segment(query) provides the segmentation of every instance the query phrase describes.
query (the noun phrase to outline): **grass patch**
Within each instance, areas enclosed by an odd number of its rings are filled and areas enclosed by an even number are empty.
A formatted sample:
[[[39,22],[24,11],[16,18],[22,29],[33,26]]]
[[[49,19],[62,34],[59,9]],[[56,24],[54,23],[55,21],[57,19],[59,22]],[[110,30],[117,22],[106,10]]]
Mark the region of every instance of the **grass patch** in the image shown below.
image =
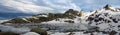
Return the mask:
[[[47,35],[47,31],[40,28],[34,28],[30,30],[32,31],[30,32],[35,32],[40,34],[43,35]]]

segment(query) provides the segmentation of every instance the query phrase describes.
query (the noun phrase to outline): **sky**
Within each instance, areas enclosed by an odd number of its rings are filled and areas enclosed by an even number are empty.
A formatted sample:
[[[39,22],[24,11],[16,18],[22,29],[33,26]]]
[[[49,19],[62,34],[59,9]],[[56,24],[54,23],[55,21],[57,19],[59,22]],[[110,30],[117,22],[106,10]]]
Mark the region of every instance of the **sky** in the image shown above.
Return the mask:
[[[101,8],[107,4],[111,4],[110,5],[119,7],[120,6],[119,1],[120,3],[120,0],[1,0],[0,3],[0,13],[26,13],[31,14],[44,13],[49,13],[50,12],[55,13],[59,13],[60,11],[60,13],[64,12],[69,9],[82,10],[88,11]]]
[[[120,0],[0,0],[0,13],[19,13],[32,14],[47,13],[64,13],[66,10],[71,9],[77,10],[80,11],[80,10],[89,11],[102,8],[107,4],[109,4],[113,6],[114,7],[119,7],[120,9],[120,3],[119,5],[120,1]]]

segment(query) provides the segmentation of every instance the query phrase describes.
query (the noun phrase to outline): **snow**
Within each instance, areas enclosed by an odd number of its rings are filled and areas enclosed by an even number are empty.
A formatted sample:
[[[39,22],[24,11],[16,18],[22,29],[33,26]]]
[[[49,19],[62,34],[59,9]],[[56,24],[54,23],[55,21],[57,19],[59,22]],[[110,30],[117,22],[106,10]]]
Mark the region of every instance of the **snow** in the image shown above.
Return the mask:
[[[77,17],[74,19],[74,23],[81,23],[82,19],[81,21],[81,17]]]
[[[66,23],[61,21],[52,20],[53,21],[43,22],[41,23]]]
[[[53,34],[50,35],[68,35],[68,33],[61,33],[57,32]]]
[[[64,33],[60,32],[56,32],[51,34],[52,35],[69,35],[70,33],[71,32]],[[91,33],[84,34],[83,32],[73,32],[72,31],[73,35],[90,35]],[[110,35],[108,34],[104,34],[101,32],[95,32],[92,34],[97,35]]]
[[[23,18],[22,17],[23,20],[28,21],[27,19]]]
[[[18,33],[22,33],[29,32],[31,30],[28,28],[15,28],[11,26],[8,26],[0,25],[0,30],[3,32],[11,32]]]
[[[53,34],[50,35],[66,35],[70,34],[70,32],[64,33],[57,32]],[[73,32],[73,35],[90,35],[88,34],[83,34],[83,32]]]
[[[87,30],[87,25],[86,24],[74,23],[41,23],[44,24],[48,24],[52,26],[48,26],[54,29],[55,28],[56,29],[59,31],[64,31],[72,29],[73,30]],[[52,30],[54,31],[56,30]]]
[[[40,35],[40,34],[33,32],[30,32],[26,33],[21,35]]]
[[[76,34],[73,35],[91,35],[89,34],[83,34],[83,32],[72,32]]]
[[[58,18],[59,20],[56,19],[51,21],[45,22],[41,22],[44,23],[69,23],[64,21],[68,20],[72,20],[73,19],[68,19],[62,18]],[[56,22],[56,20],[57,20],[57,21]]]
[[[0,20],[0,23],[7,21],[10,21],[8,20]]]
[[[39,15],[39,17],[49,17],[46,15]]]
[[[104,34],[101,32],[95,32],[92,34],[97,35],[110,35],[108,34]]]
[[[92,13],[93,14],[92,16],[90,15],[88,18],[91,17],[93,18],[93,20],[90,20],[89,24],[91,22],[91,24],[90,24],[91,26],[96,26],[99,27],[100,29],[99,29],[100,31],[107,31],[108,32],[108,31],[111,32],[111,31],[116,31],[118,35],[118,33],[120,33],[119,29],[120,30],[118,26],[120,25],[119,23],[120,23],[120,18],[119,17],[120,17],[120,11],[115,11],[116,10],[116,8],[111,8],[110,10],[105,10],[105,9],[98,10],[95,12]],[[98,22],[95,22],[94,20],[99,19],[99,18],[103,18],[103,20],[100,20]],[[96,15],[100,15],[96,17]],[[107,21],[110,21],[110,22],[107,22]],[[110,18],[110,17],[112,17]],[[113,20],[113,19],[115,19]],[[105,20],[107,20],[105,21]],[[114,10],[114,11],[113,11]],[[112,18],[112,19],[111,19]],[[97,33],[97,32],[96,33]]]

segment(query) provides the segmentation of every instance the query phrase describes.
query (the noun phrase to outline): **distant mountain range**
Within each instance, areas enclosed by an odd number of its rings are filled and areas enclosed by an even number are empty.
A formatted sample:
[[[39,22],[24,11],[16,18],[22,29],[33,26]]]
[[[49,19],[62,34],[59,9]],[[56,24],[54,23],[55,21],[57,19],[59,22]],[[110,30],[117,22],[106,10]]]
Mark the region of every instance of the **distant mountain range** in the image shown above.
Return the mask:
[[[0,20],[8,19],[21,17],[28,16],[30,16],[34,14],[30,14],[20,13],[0,13]]]

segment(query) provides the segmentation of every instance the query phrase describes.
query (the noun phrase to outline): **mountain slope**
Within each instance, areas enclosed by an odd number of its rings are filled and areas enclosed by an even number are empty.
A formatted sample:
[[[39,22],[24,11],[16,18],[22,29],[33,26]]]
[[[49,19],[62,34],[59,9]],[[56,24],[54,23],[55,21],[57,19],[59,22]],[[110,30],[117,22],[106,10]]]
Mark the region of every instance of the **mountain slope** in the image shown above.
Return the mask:
[[[80,16],[79,17],[83,14],[81,12],[71,9],[70,9],[64,13],[53,13],[43,14],[39,14],[27,17],[23,18],[15,18],[8,21],[2,23],[38,23],[45,22],[53,20],[60,18],[64,18],[71,19],[76,18],[76,16]]]
[[[85,21],[89,23],[88,24],[92,26],[96,26],[99,27],[99,31],[104,31],[108,33],[113,32],[115,32],[111,34],[114,35],[117,33],[120,33],[120,17],[119,19],[120,15],[120,10],[117,8],[111,7],[110,5],[106,5],[103,9],[94,11],[93,12],[91,15],[89,15],[88,19]]]

